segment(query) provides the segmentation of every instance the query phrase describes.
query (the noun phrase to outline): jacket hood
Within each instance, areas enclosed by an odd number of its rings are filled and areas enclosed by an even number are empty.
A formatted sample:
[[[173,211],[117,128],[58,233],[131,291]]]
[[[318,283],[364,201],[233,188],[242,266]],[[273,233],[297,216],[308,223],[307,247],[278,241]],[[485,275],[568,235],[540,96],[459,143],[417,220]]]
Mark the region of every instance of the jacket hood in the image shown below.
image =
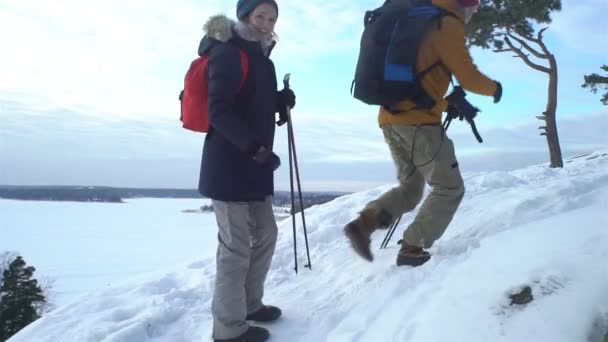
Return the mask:
[[[464,15],[463,11],[457,3],[453,0],[432,0],[432,3],[436,6],[441,8],[452,13],[458,17],[458,18],[464,22]]]
[[[229,18],[224,15],[217,15],[208,19],[208,20],[205,24],[203,29],[206,36],[224,43],[230,40],[233,36],[233,28],[236,22]]]
[[[224,15],[217,15],[209,18],[207,22],[204,25],[203,30],[205,34],[200,43],[198,53],[201,56],[205,54],[215,43],[220,42],[225,43],[234,37],[233,28],[236,22]]]
[[[236,37],[238,37],[249,42],[253,41],[251,37],[243,30],[239,30],[240,21],[238,23],[224,15],[217,15],[209,18],[203,28],[205,34],[200,43],[197,55],[202,56],[209,52],[212,47],[218,43],[225,43]],[[268,57],[276,44],[273,34],[268,41],[260,42],[255,40],[255,43],[261,45],[263,54]]]

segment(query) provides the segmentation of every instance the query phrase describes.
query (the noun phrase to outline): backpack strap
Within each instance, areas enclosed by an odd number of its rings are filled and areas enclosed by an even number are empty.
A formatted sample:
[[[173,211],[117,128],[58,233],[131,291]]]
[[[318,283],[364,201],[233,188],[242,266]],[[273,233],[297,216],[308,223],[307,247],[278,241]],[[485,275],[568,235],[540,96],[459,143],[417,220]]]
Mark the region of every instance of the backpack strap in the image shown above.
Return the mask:
[[[240,91],[243,87],[247,78],[249,69],[249,60],[247,54],[242,50],[244,49],[239,48],[240,58],[240,64],[241,76],[239,88]]]
[[[429,66],[422,71],[416,74],[419,79],[425,78],[423,77],[435,68],[444,64],[439,60],[437,60],[437,61]]]
[[[451,73],[440,60],[438,60],[417,74],[417,76],[420,82],[426,75],[436,67],[441,66],[445,69],[449,76],[451,84],[454,85],[453,78]],[[437,20],[437,29],[440,30],[442,26],[443,19],[449,16],[461,21],[459,17],[453,13],[444,9],[438,7],[440,10],[440,14]]]
[[[233,39],[227,42],[227,44],[231,44],[239,49],[240,61],[240,72],[241,76],[239,86],[239,90],[237,94],[237,104],[240,106],[246,106],[252,101],[253,93],[253,86],[250,81],[249,72],[251,65],[250,61],[250,57],[245,47],[240,44],[238,39]]]
[[[439,59],[432,64],[416,74],[420,87],[422,87],[422,80],[426,75],[437,67],[441,66],[445,69],[449,76],[451,84],[454,84],[451,73]],[[423,90],[423,94],[418,98],[418,101],[414,101],[417,105],[412,109],[429,109],[435,101]],[[453,17],[460,20],[455,14],[439,7],[435,6],[440,10],[440,14],[438,16],[436,20],[437,25],[436,29],[441,30],[443,18],[448,16]],[[388,107],[384,107],[384,109],[393,114],[398,114],[406,112],[404,111],[398,111]]]

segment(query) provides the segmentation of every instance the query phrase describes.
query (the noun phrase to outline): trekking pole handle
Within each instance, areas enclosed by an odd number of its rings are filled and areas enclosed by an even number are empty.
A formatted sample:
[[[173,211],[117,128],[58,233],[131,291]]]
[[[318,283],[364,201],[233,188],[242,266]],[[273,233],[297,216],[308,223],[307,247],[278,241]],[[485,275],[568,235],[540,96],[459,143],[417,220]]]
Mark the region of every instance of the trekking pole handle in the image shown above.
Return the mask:
[[[286,74],[285,75],[283,81],[284,86],[286,89],[290,89],[290,79],[291,75],[292,74],[288,73]],[[286,106],[286,110],[288,119],[288,125],[291,125],[291,110],[289,106]]]

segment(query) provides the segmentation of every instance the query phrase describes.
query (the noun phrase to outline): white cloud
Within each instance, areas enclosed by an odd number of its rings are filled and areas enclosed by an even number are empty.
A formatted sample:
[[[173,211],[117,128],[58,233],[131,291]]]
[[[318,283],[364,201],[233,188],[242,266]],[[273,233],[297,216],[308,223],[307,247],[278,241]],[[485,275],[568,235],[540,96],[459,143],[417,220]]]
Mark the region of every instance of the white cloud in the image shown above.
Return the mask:
[[[604,16],[608,11],[608,2],[605,0],[587,0],[583,1],[569,0],[564,0],[562,4],[563,8],[561,12],[554,15],[554,20],[550,27],[552,32],[556,32],[560,40],[572,48],[579,50],[579,53],[604,56],[608,53],[608,25]]]
[[[160,0],[151,2],[144,0],[6,0],[0,3],[0,43],[4,51],[0,56],[0,99],[13,100],[29,104],[32,109],[48,110],[67,109],[102,117],[150,119],[175,119],[178,115],[177,95],[183,84],[183,76],[191,60],[195,57],[203,22],[211,15],[222,12],[234,17],[236,0]],[[351,74],[350,69],[355,60],[365,10],[378,6],[378,2],[370,0],[361,1],[339,0],[328,2],[321,0],[301,1],[279,0],[280,15],[277,27],[281,40],[274,56],[279,71],[294,71],[305,86],[299,87],[299,99],[307,100],[298,107],[307,106],[311,112],[328,105],[335,107],[352,106],[348,91]],[[583,3],[566,0],[563,13],[557,14],[553,28],[563,39],[582,46],[588,42],[594,44],[586,50],[602,51],[607,45],[605,31],[597,29],[605,22],[597,9],[607,5],[604,0],[588,0]],[[499,65],[485,69],[490,73],[516,75],[526,68],[513,58],[493,58]],[[333,88],[340,79],[339,90],[325,87],[316,70],[320,63],[327,67],[350,65],[344,70],[323,76],[334,80]],[[329,104],[316,103],[329,94],[336,100]],[[503,69],[502,73],[493,72]]]
[[[32,112],[17,103],[9,103],[2,106],[15,115],[0,117],[0,184],[60,184],[125,186],[138,187],[195,187],[198,181],[203,135],[184,131],[176,120],[164,121],[99,119],[71,111]],[[303,183],[307,190],[358,190],[394,181],[394,166],[374,115],[316,117],[303,115],[294,118],[296,144]],[[478,145],[467,124],[458,121],[452,124],[448,135],[454,140],[461,165],[465,171],[507,170],[547,161],[547,146],[544,138],[538,135],[537,122],[531,121],[512,127],[491,127],[483,115],[477,123],[485,142]],[[572,116],[558,120],[564,157],[608,146],[608,112],[604,111],[591,115]],[[276,175],[278,189],[288,189],[288,158],[285,126],[277,130],[275,150],[283,159],[283,166]]]
[[[277,32],[286,39],[281,40],[281,57],[295,57],[299,59],[324,55],[330,55],[337,52],[354,51],[358,48],[360,34],[363,28],[363,15],[366,9],[372,6],[370,1],[360,2],[354,2],[350,0],[340,0],[331,2],[316,0],[314,1],[283,1],[281,5],[281,14],[277,26]]]
[[[217,12],[220,8],[217,1],[194,2],[161,0],[154,2],[139,0],[120,1],[114,0],[79,1],[64,0],[44,1],[18,0],[4,4],[0,16],[0,31],[7,33],[0,36],[0,44],[5,47],[0,65],[0,89],[5,97],[27,99],[34,97],[45,99],[50,107],[72,107],[105,115],[128,116],[163,116],[176,111],[176,99],[187,63],[195,54],[205,12]]]
[[[85,1],[63,0],[8,0],[0,5],[0,45],[4,47],[0,62],[0,96],[5,99],[19,99],[23,102],[30,102],[33,97],[50,108],[69,108],[102,116],[172,118],[178,110],[177,95],[182,86],[183,76],[191,60],[195,57],[203,22],[211,15],[222,12],[234,17],[236,1],[208,0],[204,1],[184,0],[161,0],[152,2],[143,0],[93,0]],[[306,63],[320,55],[353,48],[357,40],[342,38],[360,27],[361,4],[343,0],[332,3],[317,1],[308,2],[282,1],[278,30],[283,38],[276,59]]]

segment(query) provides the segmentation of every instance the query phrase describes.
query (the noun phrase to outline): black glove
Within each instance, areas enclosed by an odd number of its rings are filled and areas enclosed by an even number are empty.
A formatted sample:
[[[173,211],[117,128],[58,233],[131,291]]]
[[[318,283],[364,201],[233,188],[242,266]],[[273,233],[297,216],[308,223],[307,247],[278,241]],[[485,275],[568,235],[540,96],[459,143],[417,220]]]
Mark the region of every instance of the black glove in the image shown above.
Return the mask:
[[[291,109],[295,107],[296,101],[296,97],[294,92],[289,88],[284,88],[277,93],[277,100],[279,116],[279,120],[276,124],[280,126],[288,121],[287,106]]]
[[[499,103],[502,97],[502,92],[503,94],[502,87],[502,86],[500,82],[495,82],[496,84],[496,91],[493,96],[494,100],[494,103]]]
[[[453,105],[449,104],[447,108],[447,119],[452,120],[459,118],[460,114],[459,110]]]
[[[276,154],[262,146],[258,150],[253,156],[253,159],[261,165],[265,167],[271,167],[274,171],[279,168],[281,164],[280,159]]]
[[[278,97],[279,107],[287,107],[287,106],[291,109],[295,108],[296,102],[296,97],[294,92],[289,88],[283,88],[282,90],[278,92]]]
[[[284,107],[279,109],[279,121],[275,122],[278,126],[282,126],[284,124],[288,121],[288,116],[287,112],[286,107]]]

